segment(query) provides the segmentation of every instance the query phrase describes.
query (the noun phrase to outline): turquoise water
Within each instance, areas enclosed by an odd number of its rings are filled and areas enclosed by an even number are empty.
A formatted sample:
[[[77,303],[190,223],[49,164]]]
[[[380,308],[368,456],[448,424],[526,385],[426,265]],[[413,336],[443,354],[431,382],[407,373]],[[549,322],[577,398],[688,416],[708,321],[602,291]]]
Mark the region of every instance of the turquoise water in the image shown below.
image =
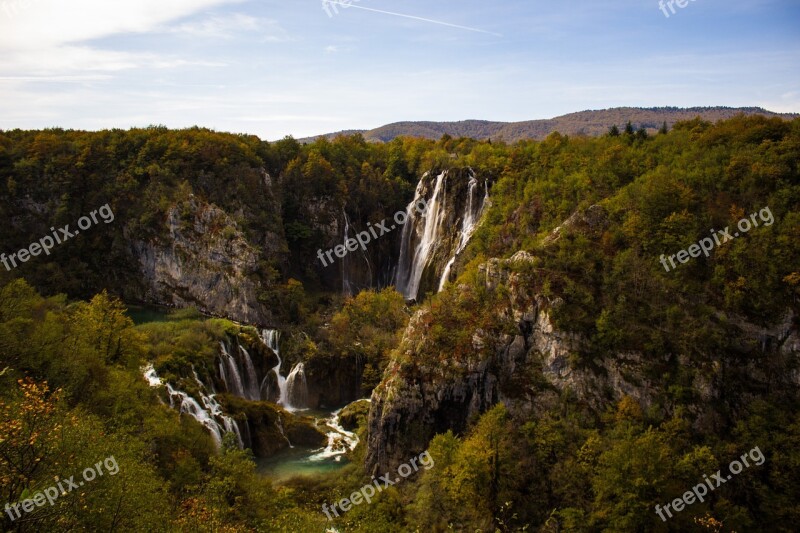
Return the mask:
[[[326,453],[322,453],[325,446],[315,448],[303,446],[296,447],[283,450],[274,456],[269,458],[256,459],[258,473],[269,477],[274,481],[279,483],[289,478],[298,476],[307,477],[333,472],[342,468],[350,462],[341,451],[334,452],[329,449]],[[304,409],[294,414],[315,417],[324,432],[329,432],[333,429],[325,426],[323,422],[331,417],[333,412],[324,410]]]
[[[318,449],[303,447],[296,447],[279,452],[275,456],[268,458],[256,459],[258,473],[269,477],[276,482],[280,482],[292,477],[300,476],[309,477],[338,470],[350,463],[345,457],[339,456],[340,461],[335,461],[334,458],[315,461],[309,459]]]

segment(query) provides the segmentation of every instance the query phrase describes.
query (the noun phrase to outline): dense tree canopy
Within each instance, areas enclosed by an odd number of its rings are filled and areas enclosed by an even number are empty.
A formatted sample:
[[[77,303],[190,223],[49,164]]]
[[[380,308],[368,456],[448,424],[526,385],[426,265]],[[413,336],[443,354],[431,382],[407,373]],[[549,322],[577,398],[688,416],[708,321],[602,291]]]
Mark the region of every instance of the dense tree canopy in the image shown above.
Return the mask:
[[[357,361],[365,396],[377,386],[390,362],[432,365],[444,371],[451,363],[486,357],[472,342],[476,330],[511,334],[515,321],[500,313],[510,288],[487,289],[478,266],[490,258],[507,258],[524,249],[533,260],[514,267],[529,293],[546,296],[556,328],[588,339],[584,351],[572,355],[576,367],[621,352],[638,352],[649,377],[666,385],[650,411],[628,397],[597,414],[568,394],[558,400],[558,410],[519,420],[501,403],[476,418],[462,434],[440,433],[428,445],[437,465],[378,495],[372,505],[359,506],[334,523],[340,531],[792,531],[800,518],[800,419],[796,392],[756,389],[747,377],[730,370],[754,360],[767,373],[794,371],[733,331],[738,323],[770,329],[800,312],[800,122],[740,116],[716,125],[697,119],[649,136],[629,127],[595,139],[552,134],[540,142],[522,141],[512,145],[445,136],[438,141],[402,138],[383,144],[369,144],[359,135],[301,145],[291,137],[274,143],[195,128],[176,132],[162,128],[89,132],[56,130],[0,132],[0,216],[12,225],[0,234],[0,250],[14,251],[47,234],[49,226],[71,223],[94,208],[110,202],[119,223],[84,235],[42,260],[0,274],[0,483],[7,503],[22,501],[64,476],[114,455],[121,470],[59,500],[56,511],[39,507],[18,522],[0,521],[8,530],[324,531],[330,524],[319,509],[370,482],[362,468],[363,444],[354,451],[353,463],[335,475],[274,486],[256,471],[252,457],[228,438],[219,452],[201,425],[167,407],[142,378],[142,366],[155,363],[161,375],[178,379],[190,369],[211,373],[219,341],[240,325],[184,312],[159,323],[135,325],[118,296],[138,276],[129,259],[129,236],[165,239],[165,213],[193,195],[226,211],[262,255],[254,278],[275,282],[263,297],[292,335],[285,357]],[[313,268],[315,252],[326,243],[325,226],[343,210],[354,225],[377,221],[405,208],[423,171],[467,165],[489,180],[491,204],[459,263],[458,280],[415,309],[391,288],[343,298]],[[664,523],[653,510],[758,444],[767,459],[709,497]],[[705,431],[690,416],[696,381],[714,377],[739,398],[718,406],[717,434]],[[743,219],[760,222],[742,235],[667,272],[660,261]],[[414,311],[433,348],[418,352],[419,361],[406,362],[400,335]],[[277,235],[287,247],[277,250],[264,244]],[[588,228],[579,221],[587,212],[595,216]],[[724,368],[710,368],[719,356]]]

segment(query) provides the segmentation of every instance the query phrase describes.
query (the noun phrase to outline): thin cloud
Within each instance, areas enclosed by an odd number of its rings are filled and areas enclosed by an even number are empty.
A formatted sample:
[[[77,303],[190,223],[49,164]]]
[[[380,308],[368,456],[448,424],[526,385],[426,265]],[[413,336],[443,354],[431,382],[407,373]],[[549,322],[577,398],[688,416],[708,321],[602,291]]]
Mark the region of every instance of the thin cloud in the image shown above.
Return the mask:
[[[212,16],[199,21],[186,22],[165,28],[167,33],[182,34],[195,38],[233,39],[245,33],[265,33],[260,42],[283,42],[291,40],[285,30],[275,20],[255,17],[239,13],[225,16]]]
[[[324,50],[325,54],[330,54],[355,50],[355,47],[351,46],[331,45],[327,45]]]
[[[75,82],[98,81],[111,79],[114,77],[107,75],[82,75],[74,76],[65,75],[61,76],[0,76],[0,81],[21,81],[44,82]]]
[[[34,49],[86,41],[125,33],[144,34],[154,31],[170,21],[177,20],[208,9],[232,3],[237,0],[116,0],[112,2],[105,0],[73,0],[69,2],[58,0],[38,0],[34,7],[20,11],[14,15],[13,20],[3,24],[3,30],[0,34],[0,48],[11,49]]]
[[[348,8],[354,8],[404,18],[426,22],[454,28],[502,37],[504,35],[497,33],[477,28],[459,25],[437,20],[411,15],[383,10],[375,9],[353,4],[345,3],[329,0],[324,0],[324,4],[339,5]]]

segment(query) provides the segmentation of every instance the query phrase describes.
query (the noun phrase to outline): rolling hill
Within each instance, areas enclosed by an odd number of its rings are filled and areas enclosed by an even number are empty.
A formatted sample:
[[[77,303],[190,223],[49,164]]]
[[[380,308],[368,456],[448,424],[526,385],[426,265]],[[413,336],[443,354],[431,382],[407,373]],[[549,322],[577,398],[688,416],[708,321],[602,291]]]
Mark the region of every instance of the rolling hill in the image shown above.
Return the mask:
[[[511,143],[524,139],[542,139],[554,131],[569,135],[599,136],[607,132],[612,125],[618,125],[621,129],[629,120],[636,129],[645,128],[652,134],[666,122],[668,127],[679,121],[700,118],[714,123],[740,114],[773,117],[777,116],[786,119],[797,118],[798,114],[775,113],[759,107],[743,107],[735,108],[719,106],[685,108],[669,107],[647,108],[623,107],[601,110],[589,110],[572,113],[550,119],[545,119],[516,122],[501,122],[481,120],[468,120],[453,122],[407,121],[389,124],[370,130],[347,130],[301,139],[300,142],[307,143],[321,137],[333,138],[337,136],[361,133],[369,142],[387,142],[397,137],[404,136],[438,139],[446,134],[455,137],[468,137],[478,139],[504,140]]]

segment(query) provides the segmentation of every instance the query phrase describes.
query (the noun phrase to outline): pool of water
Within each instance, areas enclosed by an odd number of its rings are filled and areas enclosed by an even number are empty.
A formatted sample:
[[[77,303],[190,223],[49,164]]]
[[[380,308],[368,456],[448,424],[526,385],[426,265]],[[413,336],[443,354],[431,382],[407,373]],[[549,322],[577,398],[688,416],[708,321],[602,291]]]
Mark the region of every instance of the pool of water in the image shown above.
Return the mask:
[[[338,461],[333,458],[320,460],[311,459],[320,449],[304,447],[296,447],[284,450],[269,458],[256,459],[258,473],[268,476],[274,481],[279,483],[292,477],[301,476],[307,477],[323,474],[341,469],[350,462],[343,456],[337,456]]]
[[[294,413],[317,418],[318,427],[327,433],[328,439],[326,446],[316,448],[300,446],[286,449],[271,457],[256,460],[258,472],[269,477],[274,481],[279,483],[289,478],[299,476],[313,476],[339,470],[349,463],[346,454],[354,448],[358,441],[357,435],[346,430],[339,424],[338,414],[341,410],[333,411],[300,410]]]

